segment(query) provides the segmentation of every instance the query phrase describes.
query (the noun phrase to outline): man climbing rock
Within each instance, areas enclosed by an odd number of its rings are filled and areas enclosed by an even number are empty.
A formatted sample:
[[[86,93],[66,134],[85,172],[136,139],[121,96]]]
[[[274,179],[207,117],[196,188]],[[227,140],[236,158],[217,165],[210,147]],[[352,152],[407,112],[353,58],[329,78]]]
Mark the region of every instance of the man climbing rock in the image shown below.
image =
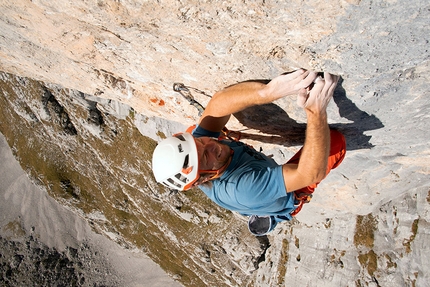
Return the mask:
[[[201,117],[197,126],[192,131],[176,135],[159,143],[154,152],[152,164],[154,174],[157,181],[172,189],[185,190],[197,186],[214,202],[227,209],[249,216],[249,230],[256,235],[263,235],[272,230],[278,221],[289,220],[300,211],[302,204],[309,201],[317,185],[331,170],[339,165],[345,156],[346,146],[344,136],[337,131],[329,129],[326,110],[335,90],[339,77],[325,72],[321,78],[316,72],[301,70],[276,77],[267,84],[256,82],[243,82],[228,87],[216,93],[209,102]],[[246,144],[220,136],[231,115],[252,106],[270,103],[280,98],[298,95],[297,102],[304,110],[307,116],[306,138],[303,148],[286,163],[281,165]]]

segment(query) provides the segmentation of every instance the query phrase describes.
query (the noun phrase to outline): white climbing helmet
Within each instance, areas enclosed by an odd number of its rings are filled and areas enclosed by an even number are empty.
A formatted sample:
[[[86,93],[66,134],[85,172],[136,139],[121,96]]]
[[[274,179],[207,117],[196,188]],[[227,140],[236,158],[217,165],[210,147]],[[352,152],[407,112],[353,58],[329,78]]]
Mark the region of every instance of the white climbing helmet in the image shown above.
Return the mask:
[[[198,180],[199,176],[198,167],[198,156],[196,144],[193,136],[189,133],[182,133],[166,139],[160,142],[155,149],[152,158],[152,168],[156,181],[172,189],[181,190],[186,190],[192,187],[193,183]]]

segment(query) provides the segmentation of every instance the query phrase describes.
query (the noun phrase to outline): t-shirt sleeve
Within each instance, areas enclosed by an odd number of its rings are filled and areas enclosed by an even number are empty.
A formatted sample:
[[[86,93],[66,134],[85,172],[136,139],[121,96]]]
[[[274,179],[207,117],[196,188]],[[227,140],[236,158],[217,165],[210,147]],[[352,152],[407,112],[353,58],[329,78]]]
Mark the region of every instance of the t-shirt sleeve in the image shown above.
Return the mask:
[[[200,137],[210,137],[217,138],[220,136],[220,132],[215,132],[209,131],[203,128],[198,125],[197,125],[195,129],[192,131],[192,135],[197,138]]]
[[[242,204],[250,207],[254,207],[276,205],[277,201],[288,196],[282,174],[282,166],[277,166],[275,167],[269,167],[257,170],[251,170],[243,174],[239,177],[235,187],[236,191],[236,200]]]

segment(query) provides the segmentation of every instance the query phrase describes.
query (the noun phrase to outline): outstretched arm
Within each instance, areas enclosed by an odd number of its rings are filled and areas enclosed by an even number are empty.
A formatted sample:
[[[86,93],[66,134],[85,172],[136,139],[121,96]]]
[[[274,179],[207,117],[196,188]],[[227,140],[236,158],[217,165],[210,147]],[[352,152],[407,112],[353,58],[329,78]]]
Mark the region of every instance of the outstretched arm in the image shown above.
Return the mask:
[[[300,159],[299,164],[283,164],[283,172],[284,180],[288,193],[321,181],[326,175],[327,164],[330,148],[330,133],[327,121],[327,114],[326,110],[335,90],[339,77],[324,72],[324,79],[318,79],[309,93],[302,91],[299,95],[298,100],[298,104],[304,108],[307,116],[307,125],[305,142]]]
[[[279,76],[275,78],[267,84],[256,82],[242,82],[226,88],[216,93],[209,102],[199,122],[201,127],[210,131],[221,131],[228,121],[231,115],[252,106],[270,103],[280,98],[287,96],[295,95],[304,90],[314,81],[317,75],[315,72],[311,72],[300,69],[292,73]]]

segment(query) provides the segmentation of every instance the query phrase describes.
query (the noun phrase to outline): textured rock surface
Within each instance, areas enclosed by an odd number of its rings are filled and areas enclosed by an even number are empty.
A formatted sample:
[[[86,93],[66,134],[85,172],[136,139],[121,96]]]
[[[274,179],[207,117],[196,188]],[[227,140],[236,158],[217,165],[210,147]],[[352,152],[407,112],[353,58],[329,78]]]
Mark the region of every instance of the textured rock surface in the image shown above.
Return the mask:
[[[85,145],[94,152],[93,170],[105,170],[121,179],[121,187],[150,188],[155,195],[160,192],[146,173],[147,184],[140,181],[134,172],[143,170],[147,162],[137,160],[135,171],[115,160],[100,160],[104,151],[95,148],[92,137],[121,146],[115,139],[121,130],[100,105],[96,109],[86,102],[80,105],[83,115],[77,114],[76,100],[83,93],[105,99],[112,99],[131,106],[136,112],[131,118],[127,109],[123,118],[129,117],[123,129],[136,126],[141,133],[157,140],[197,120],[197,111],[171,89],[172,84],[179,81],[211,94],[223,86],[250,79],[269,79],[281,73],[299,67],[330,71],[341,75],[343,80],[329,109],[330,123],[347,135],[348,153],[344,163],[321,184],[314,198],[291,224],[283,224],[262,243],[245,235],[244,219],[227,214],[208,203],[198,203],[189,216],[182,205],[194,206],[194,196],[177,195],[175,203],[170,197],[167,209],[190,230],[207,230],[207,235],[198,235],[195,242],[181,241],[181,231],[153,221],[166,235],[165,246],[175,245],[186,248],[191,257],[180,261],[206,284],[222,281],[227,285],[275,285],[298,284],[312,286],[427,286],[429,265],[429,205],[430,199],[429,134],[429,37],[430,4],[426,1],[287,1],[195,1],[189,4],[182,1],[135,2],[123,1],[72,2],[3,0],[0,7],[0,71],[44,81],[44,85],[64,110],[56,108],[55,100],[30,100],[28,95],[20,99],[29,106],[21,112],[28,127],[38,122],[59,144],[68,159],[78,156],[75,151]],[[292,98],[237,114],[230,127],[244,130],[244,139],[283,162],[297,150],[303,141],[304,115]],[[137,206],[144,206],[142,195],[128,191],[119,202],[107,200],[104,208],[115,206],[143,221],[150,216]],[[126,231],[112,216],[99,225],[103,231],[115,231],[119,242],[134,245]],[[88,217],[97,218],[85,203],[73,202],[79,192],[69,188],[67,181],[62,184],[71,196],[66,203],[82,209]],[[42,103],[58,118],[59,126],[48,126],[49,116],[38,112]],[[101,175],[85,169],[74,159],[75,169],[85,176],[100,177]],[[232,224],[211,233],[210,225],[221,223]],[[196,284],[191,278],[181,279],[186,286]],[[205,105],[207,97],[196,94],[196,98]],[[172,275],[178,276],[170,266],[163,266]],[[161,261],[153,250],[149,250],[157,263]],[[93,119],[91,125],[78,118]],[[97,125],[98,114],[104,123]],[[20,112],[14,102],[11,109]],[[66,127],[69,133],[58,135]],[[68,124],[75,127],[76,136]]]
[[[4,137],[0,134],[0,172],[1,176],[0,187],[0,240],[1,244],[0,257],[0,286],[124,286],[137,287],[141,286],[166,287],[181,286],[178,282],[167,276],[161,268],[155,265],[148,256],[136,249],[125,249],[117,244],[107,237],[94,232],[88,222],[79,214],[60,204],[47,194],[46,189],[32,183],[15,158]]]

